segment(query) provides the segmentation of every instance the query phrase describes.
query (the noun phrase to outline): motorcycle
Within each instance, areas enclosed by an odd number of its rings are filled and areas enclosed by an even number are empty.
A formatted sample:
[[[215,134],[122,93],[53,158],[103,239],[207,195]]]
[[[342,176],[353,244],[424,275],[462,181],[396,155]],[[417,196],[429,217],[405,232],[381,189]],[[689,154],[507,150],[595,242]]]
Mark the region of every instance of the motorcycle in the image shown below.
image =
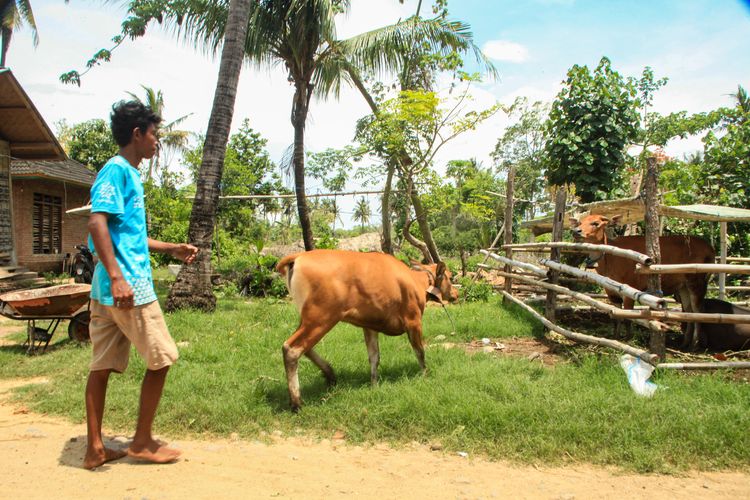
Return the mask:
[[[86,245],[76,245],[75,247],[78,252],[73,257],[70,272],[76,283],[91,283],[94,271],[94,256]]]

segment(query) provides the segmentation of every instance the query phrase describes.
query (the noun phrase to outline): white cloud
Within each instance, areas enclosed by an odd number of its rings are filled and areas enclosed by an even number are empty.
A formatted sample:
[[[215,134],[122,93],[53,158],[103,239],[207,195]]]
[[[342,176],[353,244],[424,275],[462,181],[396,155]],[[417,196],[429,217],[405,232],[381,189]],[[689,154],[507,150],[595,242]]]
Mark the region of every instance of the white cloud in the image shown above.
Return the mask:
[[[513,42],[505,40],[492,40],[485,43],[482,49],[486,56],[494,60],[503,61],[513,63],[521,63],[526,61],[529,57],[528,49],[523,45]]]

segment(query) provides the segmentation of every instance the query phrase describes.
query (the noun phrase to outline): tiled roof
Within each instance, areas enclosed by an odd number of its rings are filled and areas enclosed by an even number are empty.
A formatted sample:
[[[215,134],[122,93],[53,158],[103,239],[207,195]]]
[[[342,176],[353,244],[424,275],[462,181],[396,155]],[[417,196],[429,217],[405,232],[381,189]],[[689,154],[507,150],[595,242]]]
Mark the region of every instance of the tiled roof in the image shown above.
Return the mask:
[[[12,177],[39,177],[69,182],[87,186],[92,186],[96,176],[96,173],[90,170],[82,164],[76,161],[69,159],[58,161],[36,160],[24,160],[12,159],[11,164],[11,173]]]

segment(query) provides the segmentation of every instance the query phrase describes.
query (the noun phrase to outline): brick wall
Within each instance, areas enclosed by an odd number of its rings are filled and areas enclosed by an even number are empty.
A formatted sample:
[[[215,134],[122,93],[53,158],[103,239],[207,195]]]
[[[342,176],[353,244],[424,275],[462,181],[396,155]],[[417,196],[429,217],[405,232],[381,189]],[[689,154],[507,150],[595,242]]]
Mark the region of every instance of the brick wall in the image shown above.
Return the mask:
[[[87,228],[88,216],[64,214],[66,210],[79,207],[88,203],[89,197],[89,187],[43,179],[31,179],[13,178],[13,197],[14,229],[17,263],[34,271],[49,271],[62,272],[62,262],[66,253],[76,253],[74,245],[86,243],[88,232]],[[62,201],[62,250],[60,254],[34,254],[32,224],[33,202],[35,193],[60,197]]]
[[[0,254],[11,255],[13,250],[11,228],[10,195],[10,151],[8,142],[0,140]]]

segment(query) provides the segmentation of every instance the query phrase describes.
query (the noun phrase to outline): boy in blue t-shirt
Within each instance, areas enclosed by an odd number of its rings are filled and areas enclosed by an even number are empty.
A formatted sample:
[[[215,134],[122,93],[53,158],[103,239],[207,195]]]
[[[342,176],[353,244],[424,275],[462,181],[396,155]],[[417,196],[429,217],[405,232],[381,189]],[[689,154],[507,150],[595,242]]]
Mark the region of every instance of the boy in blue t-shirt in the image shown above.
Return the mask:
[[[181,453],[152,438],[152,425],[168,370],[178,357],[176,346],[168,331],[154,290],[148,251],[166,253],[186,263],[193,261],[199,249],[191,245],[166,243],[147,238],[143,188],[137,168],[143,159],[151,158],[157,150],[156,128],[162,119],[150,109],[137,101],[116,103],[111,114],[111,130],[121,150],[99,172],[91,189],[90,244],[99,258],[92,281],[90,334],[93,352],[86,392],[87,434],[88,438],[83,468],[90,469],[127,455],[138,459],[155,463],[167,463],[177,459]],[[142,386],[138,421],[135,434],[127,452],[106,448],[102,442],[101,429],[107,385],[111,371],[122,373],[127,367],[131,343],[145,360],[147,367]]]

